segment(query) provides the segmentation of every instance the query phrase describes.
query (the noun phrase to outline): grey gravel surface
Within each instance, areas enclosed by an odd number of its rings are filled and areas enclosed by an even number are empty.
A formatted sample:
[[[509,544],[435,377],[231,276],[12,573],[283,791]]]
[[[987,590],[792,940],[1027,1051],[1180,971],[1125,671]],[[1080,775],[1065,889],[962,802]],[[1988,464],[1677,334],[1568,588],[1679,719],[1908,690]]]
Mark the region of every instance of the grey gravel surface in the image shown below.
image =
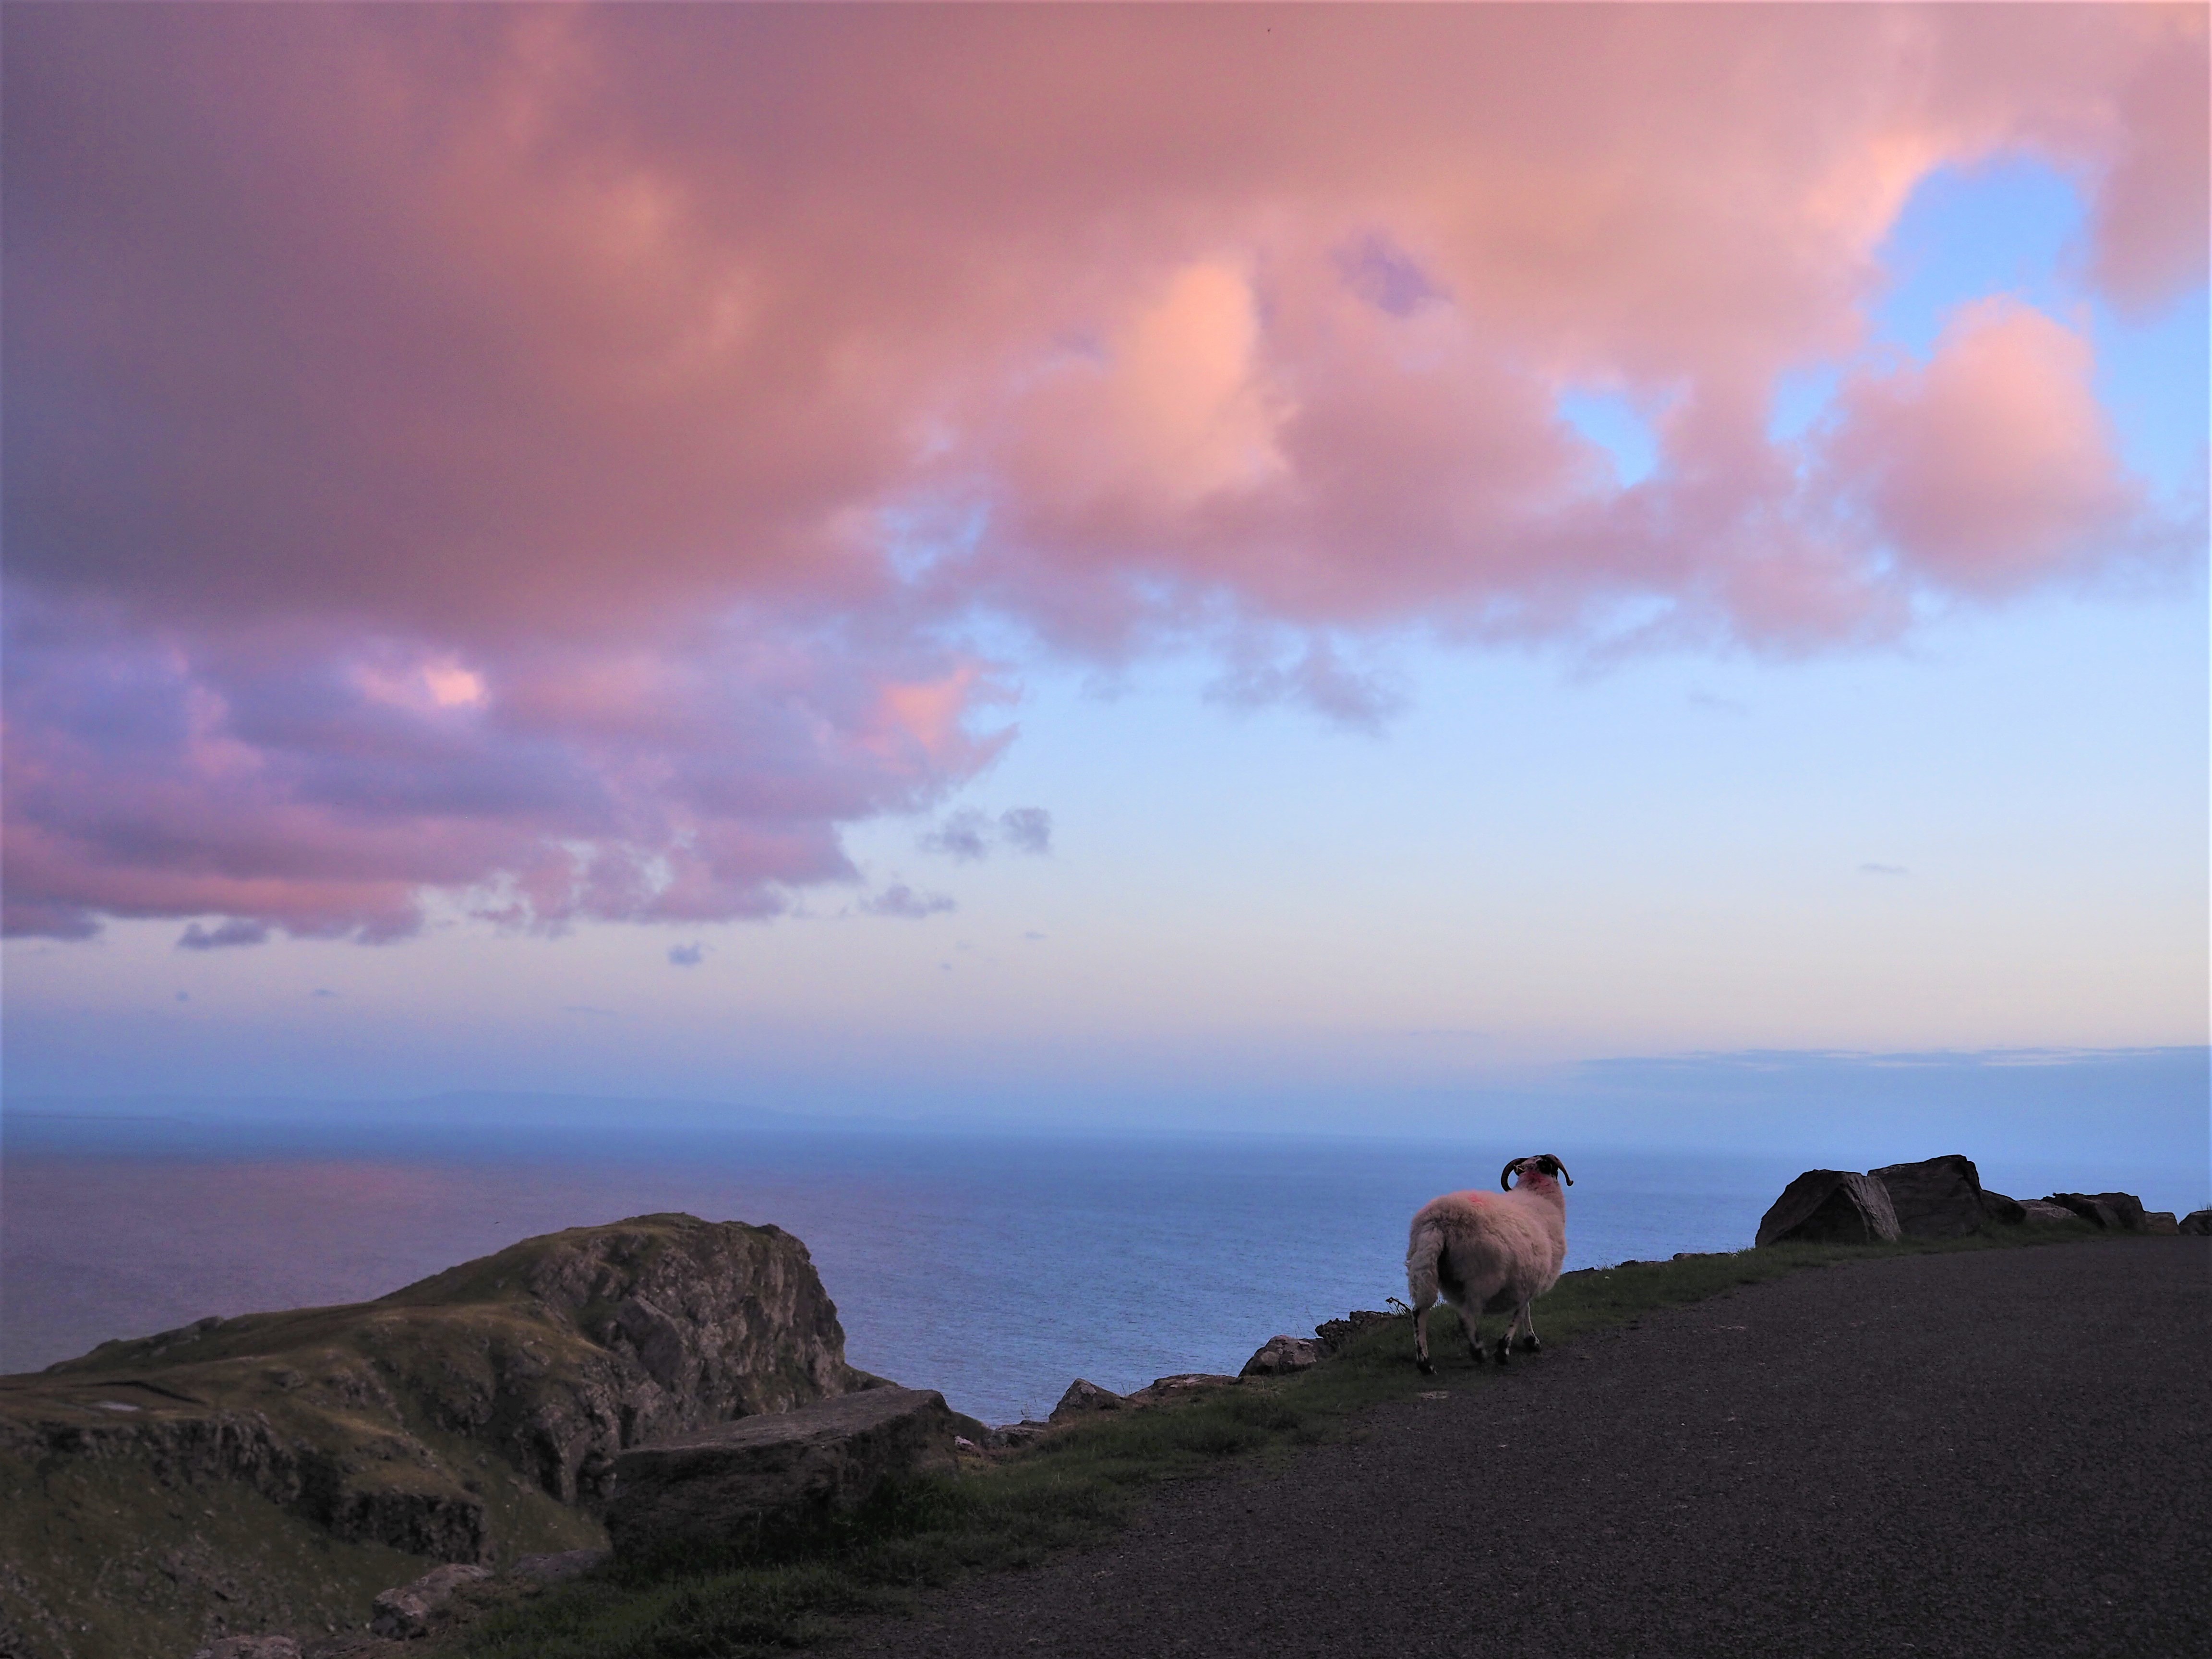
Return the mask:
[[[1113,1544],[1029,1572],[976,1579],[934,1595],[916,1619],[871,1622],[837,1651],[911,1659],[988,1659],[988,1656],[2212,1656],[2212,1240],[2133,1237],[2081,1244],[1905,1258],[1799,1273],[1519,1362],[1502,1376],[1446,1368],[1434,1393],[1374,1412],[1364,1439],[1314,1449],[1283,1474],[1194,1481],[1170,1491]]]

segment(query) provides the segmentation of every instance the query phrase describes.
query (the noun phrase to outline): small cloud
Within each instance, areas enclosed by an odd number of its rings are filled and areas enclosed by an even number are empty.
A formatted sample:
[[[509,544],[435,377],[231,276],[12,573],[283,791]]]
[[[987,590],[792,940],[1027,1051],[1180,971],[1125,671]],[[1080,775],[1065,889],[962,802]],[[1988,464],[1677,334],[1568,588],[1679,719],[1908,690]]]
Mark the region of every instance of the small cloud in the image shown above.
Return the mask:
[[[191,923],[176,942],[176,948],[202,951],[233,946],[257,945],[265,942],[270,935],[267,924],[240,918],[231,918],[210,931],[204,928],[198,921]]]
[[[191,1000],[190,993],[179,989],[175,994],[175,1000],[179,1003],[188,1003]]]
[[[919,840],[924,850],[949,856],[961,861],[981,860],[991,851],[988,839],[991,822],[982,811],[973,808],[964,808],[951,814],[938,830],[924,834]]]
[[[1347,728],[1379,735],[1389,720],[1403,710],[1408,702],[1403,691],[1377,674],[1347,665],[1326,638],[1310,637],[1302,655],[1283,662],[1262,643],[1247,641],[1232,652],[1230,670],[1206,688],[1206,700],[1234,707],[1255,708],[1297,702]]]
[[[1910,874],[1909,870],[1904,866],[1875,862],[1863,862],[1857,867],[1858,872],[1863,875],[1881,877],[1905,877]]]
[[[956,900],[944,894],[918,894],[902,883],[885,889],[881,894],[863,901],[860,908],[867,914],[881,916],[917,919],[957,908]]]
[[[998,822],[1006,844],[1018,851],[1038,856],[1050,853],[1053,823],[1050,811],[1040,807],[1018,807],[1002,812]]]
[[[1738,700],[1708,692],[1701,689],[1693,689],[1689,692],[1687,700],[1692,706],[1709,712],[1735,715],[1744,715],[1749,712],[1748,705]]]
[[[1046,939],[1047,935],[1041,932],[1032,930],[1025,932],[1023,936],[1025,939],[1034,941],[1041,941]]]
[[[1052,822],[1050,811],[1040,807],[1015,807],[1000,814],[995,822],[984,811],[972,807],[957,810],[936,829],[922,835],[918,841],[923,850],[963,861],[976,861],[988,858],[997,845],[1034,855],[1050,852]]]
[[[337,999],[339,995],[338,992],[325,988],[315,988],[312,993],[313,997],[316,999]]]
[[[690,944],[671,946],[666,954],[670,965],[684,968],[690,968],[700,965],[708,949],[702,943],[695,942]]]

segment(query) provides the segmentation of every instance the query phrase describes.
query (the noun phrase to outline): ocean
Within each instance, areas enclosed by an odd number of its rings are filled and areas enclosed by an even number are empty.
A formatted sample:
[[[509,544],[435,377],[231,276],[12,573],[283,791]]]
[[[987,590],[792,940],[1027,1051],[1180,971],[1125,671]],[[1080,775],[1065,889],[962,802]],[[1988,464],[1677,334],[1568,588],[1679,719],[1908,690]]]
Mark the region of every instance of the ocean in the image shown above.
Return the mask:
[[[1748,1246],[1763,1211],[1803,1164],[1757,1158],[1309,1137],[1027,1134],[854,1129],[716,1131],[527,1126],[198,1124],[46,1121],[10,1114],[0,1174],[0,1371],[32,1370],[114,1337],[143,1335],[203,1316],[363,1300],[531,1235],[668,1210],[782,1227],[805,1241],[841,1316],[851,1362],[910,1386],[939,1389],[955,1407],[995,1424],[1043,1415],[1076,1376],[1122,1392],[1171,1372],[1235,1371],[1266,1339],[1401,1294],[1406,1222],[1439,1191],[1494,1185],[1500,1165],[1517,1153],[1553,1151],[1568,1159],[1570,1268]],[[1990,1185],[2032,1195],[2086,1173],[1990,1170]]]

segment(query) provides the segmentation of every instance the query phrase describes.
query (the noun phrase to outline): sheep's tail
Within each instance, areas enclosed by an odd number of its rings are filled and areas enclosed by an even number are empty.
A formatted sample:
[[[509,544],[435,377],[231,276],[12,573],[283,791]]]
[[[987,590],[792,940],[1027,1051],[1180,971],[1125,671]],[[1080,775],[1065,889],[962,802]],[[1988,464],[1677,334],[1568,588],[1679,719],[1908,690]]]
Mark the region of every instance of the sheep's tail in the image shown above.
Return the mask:
[[[1412,1231],[1406,1263],[1409,1298],[1417,1311],[1425,1310],[1437,1301],[1439,1264],[1446,1248],[1442,1229],[1431,1222],[1419,1223]]]

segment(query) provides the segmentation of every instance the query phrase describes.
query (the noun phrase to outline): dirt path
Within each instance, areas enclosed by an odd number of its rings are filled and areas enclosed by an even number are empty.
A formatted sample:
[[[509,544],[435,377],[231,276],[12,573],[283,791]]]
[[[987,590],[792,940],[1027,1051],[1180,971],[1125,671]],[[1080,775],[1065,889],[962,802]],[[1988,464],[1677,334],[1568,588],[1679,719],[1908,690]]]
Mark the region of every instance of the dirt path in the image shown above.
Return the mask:
[[[2133,1238],[2091,1244],[1907,1258],[1795,1275],[1521,1363],[1499,1382],[1379,1410],[1364,1442],[1317,1448],[1283,1476],[1194,1483],[1170,1492],[1113,1546],[1030,1573],[977,1580],[934,1596],[919,1619],[872,1624],[838,1653],[929,1659],[1024,1656],[2126,1656],[2137,1659],[2212,1654],[2212,1240]]]

